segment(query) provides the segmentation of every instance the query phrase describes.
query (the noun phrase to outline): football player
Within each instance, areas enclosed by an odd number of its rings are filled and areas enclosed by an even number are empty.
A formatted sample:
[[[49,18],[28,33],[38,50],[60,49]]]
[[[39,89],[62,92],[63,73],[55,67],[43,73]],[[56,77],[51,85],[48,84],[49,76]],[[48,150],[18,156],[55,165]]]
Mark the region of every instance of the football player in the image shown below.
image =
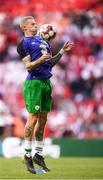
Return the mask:
[[[74,44],[72,43],[66,42],[60,51],[53,57],[52,56],[51,49],[49,43],[50,42],[45,41],[38,35],[37,34],[37,25],[35,19],[31,16],[27,16],[23,18],[22,19],[20,23],[20,27],[23,32],[24,36],[23,40],[18,44],[17,51],[19,54],[28,72],[28,74],[24,83],[23,89],[23,93],[27,111],[28,111],[28,116],[24,131],[25,147],[25,153],[24,157],[25,163],[27,167],[27,170],[35,174],[36,172],[33,162],[34,161],[46,171],[50,170],[47,166],[44,160],[43,153],[43,139],[44,131],[47,120],[47,115],[50,110],[51,112],[52,99],[51,94],[52,92],[50,78],[52,76],[52,72],[51,72],[53,67],[60,59],[64,53],[69,51],[73,48]],[[32,159],[32,156],[31,152],[32,150],[32,145],[33,137],[35,137],[35,154]]]

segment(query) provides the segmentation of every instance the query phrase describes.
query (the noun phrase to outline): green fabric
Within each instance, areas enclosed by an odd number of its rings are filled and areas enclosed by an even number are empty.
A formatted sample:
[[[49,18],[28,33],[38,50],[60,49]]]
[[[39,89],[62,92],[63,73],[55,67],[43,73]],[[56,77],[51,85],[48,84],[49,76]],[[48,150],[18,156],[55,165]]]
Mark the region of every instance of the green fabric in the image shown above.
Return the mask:
[[[40,112],[45,111],[49,112],[51,109],[52,100],[51,95],[51,84],[50,80],[26,80],[24,83],[23,90],[24,98],[26,105],[27,111],[31,113],[36,113]]]
[[[25,149],[26,152],[31,152],[33,150],[31,149]]]

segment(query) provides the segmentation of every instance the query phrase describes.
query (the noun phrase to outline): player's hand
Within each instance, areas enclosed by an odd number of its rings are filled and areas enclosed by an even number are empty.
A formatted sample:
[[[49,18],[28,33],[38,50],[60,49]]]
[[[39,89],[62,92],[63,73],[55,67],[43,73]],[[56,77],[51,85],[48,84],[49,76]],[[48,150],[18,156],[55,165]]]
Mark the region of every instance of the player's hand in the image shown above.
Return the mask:
[[[49,61],[50,60],[52,56],[50,54],[46,54],[46,55],[41,56],[41,60],[44,62],[45,61]]]
[[[63,48],[64,52],[68,52],[74,47],[74,43],[66,42],[63,47],[62,50]]]

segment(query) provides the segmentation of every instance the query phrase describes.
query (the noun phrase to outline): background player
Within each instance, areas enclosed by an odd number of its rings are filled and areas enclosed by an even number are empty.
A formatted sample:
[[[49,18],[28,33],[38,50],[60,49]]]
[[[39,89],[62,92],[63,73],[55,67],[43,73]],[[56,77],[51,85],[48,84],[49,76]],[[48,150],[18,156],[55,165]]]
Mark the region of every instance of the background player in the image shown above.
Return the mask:
[[[21,20],[20,27],[24,34],[24,38],[20,44],[18,46],[17,50],[23,61],[28,72],[28,74],[24,84],[23,91],[25,101],[27,110],[29,114],[28,113],[28,118],[25,127],[25,131],[24,135],[25,141],[25,155],[24,157],[25,161],[28,171],[33,172],[31,173],[36,173],[35,169],[33,165],[33,160],[45,170],[49,172],[49,168],[46,166],[43,155],[43,138],[44,130],[47,119],[47,115],[48,113],[51,109],[51,104],[52,100],[51,95],[51,85],[50,78],[52,75],[51,71],[53,66],[56,64],[64,53],[69,51],[73,48],[74,44],[69,42],[65,43],[62,49],[53,57],[52,56],[50,47],[49,43],[44,41],[40,36],[36,35],[37,33],[37,26],[35,21],[33,17],[31,16],[26,16]],[[36,152],[33,158],[31,153],[32,149],[32,145],[33,135],[35,136],[35,150]]]

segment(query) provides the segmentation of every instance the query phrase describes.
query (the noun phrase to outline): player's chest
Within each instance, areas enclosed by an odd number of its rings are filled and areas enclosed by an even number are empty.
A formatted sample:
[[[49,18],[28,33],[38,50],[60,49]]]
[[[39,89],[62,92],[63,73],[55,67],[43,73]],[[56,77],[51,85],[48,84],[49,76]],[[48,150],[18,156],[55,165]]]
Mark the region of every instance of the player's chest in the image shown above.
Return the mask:
[[[47,49],[48,52],[50,48],[49,46],[47,42],[46,44],[46,42],[42,40],[37,40],[39,41],[32,40],[29,44],[29,49],[33,51],[39,51],[40,50],[41,52],[41,49]]]

